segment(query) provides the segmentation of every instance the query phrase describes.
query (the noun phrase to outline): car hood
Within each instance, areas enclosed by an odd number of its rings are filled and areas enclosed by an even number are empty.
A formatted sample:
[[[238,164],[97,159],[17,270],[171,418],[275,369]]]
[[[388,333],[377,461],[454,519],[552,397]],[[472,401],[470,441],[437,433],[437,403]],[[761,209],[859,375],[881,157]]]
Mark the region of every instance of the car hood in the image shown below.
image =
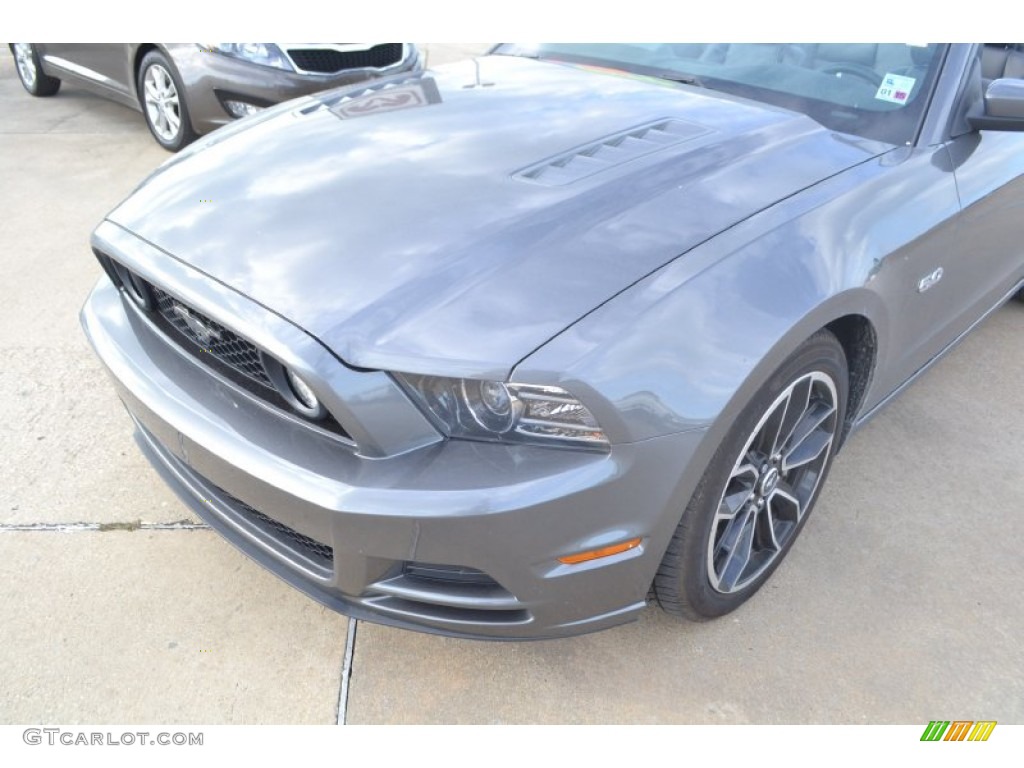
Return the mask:
[[[788,196],[882,152],[887,146],[832,133],[802,115],[696,88],[536,60],[493,55],[408,78],[316,95],[223,129],[162,166],[107,218],[296,323],[354,366],[462,376],[503,376],[521,359],[617,293],[705,240]]]

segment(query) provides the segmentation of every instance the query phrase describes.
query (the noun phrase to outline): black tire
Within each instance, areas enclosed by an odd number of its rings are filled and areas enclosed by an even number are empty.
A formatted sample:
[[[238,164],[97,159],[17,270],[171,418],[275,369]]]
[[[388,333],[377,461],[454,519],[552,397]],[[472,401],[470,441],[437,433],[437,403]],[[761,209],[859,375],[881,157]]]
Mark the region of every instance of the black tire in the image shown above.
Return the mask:
[[[672,614],[700,622],[732,612],[759,590],[786,556],[808,518],[830,468],[840,438],[847,403],[848,377],[846,357],[837,339],[825,330],[812,336],[778,369],[745,407],[722,442],[684,512],[654,581],[654,593],[661,607]]]
[[[168,151],[177,152],[199,137],[192,127],[184,89],[177,71],[164,54],[157,50],[152,50],[146,54],[140,63],[136,82],[139,101],[149,129],[155,140]]]
[[[26,91],[35,96],[42,97],[51,96],[57,93],[61,85],[61,81],[44,73],[34,44],[8,44],[15,61],[15,67],[21,82]]]

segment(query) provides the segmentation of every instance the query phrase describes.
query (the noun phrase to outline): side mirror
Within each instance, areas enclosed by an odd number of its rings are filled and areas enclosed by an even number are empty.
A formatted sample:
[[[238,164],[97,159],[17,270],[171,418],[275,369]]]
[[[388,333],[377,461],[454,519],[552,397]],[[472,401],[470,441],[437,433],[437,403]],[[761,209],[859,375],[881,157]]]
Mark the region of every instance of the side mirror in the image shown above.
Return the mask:
[[[1002,78],[993,81],[986,91],[983,101],[983,114],[967,114],[967,121],[974,130],[1024,131],[1024,79]]]

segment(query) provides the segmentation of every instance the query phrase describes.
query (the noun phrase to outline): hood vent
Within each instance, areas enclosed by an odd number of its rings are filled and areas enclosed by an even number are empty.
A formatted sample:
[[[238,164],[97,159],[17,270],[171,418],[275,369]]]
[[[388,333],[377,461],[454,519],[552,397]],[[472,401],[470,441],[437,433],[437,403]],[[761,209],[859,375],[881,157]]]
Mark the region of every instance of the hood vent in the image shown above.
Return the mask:
[[[709,128],[676,119],[664,119],[629,129],[548,159],[514,173],[513,178],[549,186],[566,185],[621,164],[688,141],[711,132]]]

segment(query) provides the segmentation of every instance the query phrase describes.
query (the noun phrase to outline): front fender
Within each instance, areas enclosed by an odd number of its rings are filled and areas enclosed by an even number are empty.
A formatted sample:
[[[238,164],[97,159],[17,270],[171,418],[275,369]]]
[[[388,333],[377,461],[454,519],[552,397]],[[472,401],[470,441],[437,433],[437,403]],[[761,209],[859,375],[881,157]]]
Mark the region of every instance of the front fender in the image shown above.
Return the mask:
[[[607,302],[520,363],[513,372],[514,380],[563,386],[586,402],[613,442],[631,442],[691,429],[706,429],[709,445],[716,446],[746,403],[788,356],[816,331],[849,314],[866,318],[877,332],[876,360],[888,361],[894,324],[908,263],[942,243],[959,205],[951,175],[936,164],[930,152],[900,148],[841,173],[752,217],[685,254]]]

